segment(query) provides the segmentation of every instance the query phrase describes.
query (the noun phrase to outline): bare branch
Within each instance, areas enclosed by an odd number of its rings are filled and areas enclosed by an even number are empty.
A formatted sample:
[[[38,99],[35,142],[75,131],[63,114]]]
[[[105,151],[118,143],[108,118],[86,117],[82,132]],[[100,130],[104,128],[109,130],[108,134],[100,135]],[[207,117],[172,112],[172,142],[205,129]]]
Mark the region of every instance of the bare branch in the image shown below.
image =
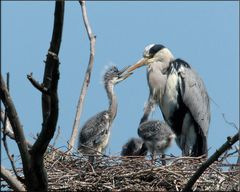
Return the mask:
[[[19,119],[14,105],[12,100],[5,83],[1,74],[0,95],[1,99],[4,105],[10,122],[14,133],[16,142],[18,146],[23,164],[23,169],[25,177],[25,179],[30,178],[30,168],[31,170],[30,163],[30,154],[29,154],[27,145],[22,126]]]
[[[16,167],[14,162],[13,155],[10,155],[9,149],[8,147],[6,135],[5,132],[6,134],[6,129],[7,119],[6,112],[5,114],[3,124],[3,138],[2,136],[3,145],[5,149],[7,155],[10,162],[15,175],[16,176],[18,180],[23,181],[21,177],[19,176],[18,175],[17,170],[16,172]],[[8,82],[6,83],[9,85]],[[9,86],[7,87],[9,88]]]
[[[8,71],[7,74],[7,88],[10,93],[10,84],[9,86],[10,81],[9,78],[10,80],[10,75]]]
[[[222,113],[222,116],[226,124],[227,124],[233,127],[238,131],[239,129],[235,123],[233,122],[228,121],[226,118],[224,113]]]
[[[45,67],[43,79],[43,83],[42,84],[48,93],[42,92],[42,113],[43,119],[42,128],[40,133],[37,139],[33,145],[30,151],[31,157],[31,167],[34,173],[35,177],[31,185],[27,187],[29,191],[47,191],[48,185],[47,174],[44,165],[44,154],[50,142],[54,135],[56,128],[58,117],[58,111],[59,113],[58,104],[58,95],[57,91],[59,78],[59,67],[60,63],[59,60],[58,55],[60,48],[62,35],[64,15],[64,8],[65,2],[62,0],[56,0],[55,7],[54,19],[54,23],[52,37],[45,64]]]
[[[83,105],[85,97],[90,81],[92,68],[93,68],[95,52],[95,45],[96,37],[93,33],[91,28],[90,25],[87,14],[86,5],[85,1],[80,0],[79,2],[81,6],[82,14],[84,23],[88,36],[90,43],[90,55],[89,60],[88,67],[85,74],[85,78],[82,86],[80,95],[77,106],[77,109],[74,121],[71,137],[68,145],[69,151],[70,152],[72,151],[75,141],[77,137],[78,130],[80,123],[80,119],[83,107]]]
[[[47,94],[47,90],[48,91],[44,86],[45,85],[41,84],[32,77],[32,73],[28,74],[27,77],[28,79],[34,87],[40,91]]]
[[[17,181],[19,180],[13,176],[10,171],[9,171],[1,165],[1,176],[9,185],[14,191],[26,191],[25,187],[23,186],[21,182]]]
[[[236,163],[240,165],[240,147],[238,147],[240,146],[236,147],[236,149],[238,152],[238,158]],[[239,137],[240,137],[240,136],[239,135]]]
[[[5,117],[5,116],[7,117],[5,114],[6,113],[1,110],[1,121],[4,126],[4,127],[2,127],[2,131],[4,135],[5,134],[12,139],[15,140],[15,138],[14,134],[12,130],[12,127],[11,126],[8,118],[6,120],[6,124],[4,125]]]
[[[87,14],[86,6],[86,2],[83,0],[79,0],[79,2],[81,6],[83,18],[84,24],[87,31],[88,37],[90,41],[90,42],[96,38],[96,36],[94,36],[92,30],[90,26],[89,20]],[[94,54],[94,50],[93,48],[95,47],[91,46],[93,47],[90,47],[92,53],[93,52]]]
[[[3,118],[3,138],[2,136],[3,145],[7,154],[8,158],[10,161],[12,167],[16,176],[18,177],[15,167],[15,165],[13,161],[12,157],[9,152],[8,146],[6,138],[6,133],[5,135],[7,123],[7,117],[6,112]],[[7,75],[7,88],[9,92],[9,72]]]
[[[28,191],[47,191],[48,184],[47,177],[43,162],[44,154],[50,141],[53,137],[55,130],[58,117],[58,98],[57,91],[59,76],[59,64],[58,54],[59,52],[62,34],[64,13],[64,4],[65,4],[63,0],[56,0],[55,7],[55,12],[53,32],[51,43],[48,51],[44,74],[43,81],[44,89],[46,89],[48,93],[47,94],[42,90],[42,110],[43,118],[42,129],[39,136],[29,152],[28,150],[27,143],[23,133],[23,130],[16,111],[2,76],[1,77],[0,95],[2,101],[5,106],[6,111],[14,133],[14,138],[19,148],[23,165],[23,170],[25,178],[25,183]],[[30,80],[34,85],[40,89],[40,84],[36,81],[31,76],[28,76]]]
[[[203,163],[190,179],[182,191],[184,192],[191,191],[191,189],[194,184],[197,180],[202,174],[214,161],[218,160],[219,157],[235,143],[240,139],[239,137],[239,133],[238,133],[232,137],[228,137],[226,142],[217,150],[216,151],[212,156],[208,158],[208,160]]]
[[[42,156],[46,150],[48,145],[54,134],[58,117],[58,100],[57,89],[59,77],[59,62],[58,55],[60,47],[62,35],[63,22],[64,16],[64,1],[56,1],[55,12],[54,24],[52,38],[49,50],[47,56],[44,74],[43,83],[44,87],[48,90],[49,94],[42,93],[42,108],[43,120],[42,129],[37,139],[32,148],[31,153],[33,155]]]
[[[8,118],[7,117],[6,122],[5,131],[2,127],[2,133],[9,137],[10,139],[15,140],[14,132],[13,131],[10,123]],[[2,123],[4,124],[4,120],[5,114],[2,110],[1,112],[1,116],[0,118]],[[28,141],[26,141],[28,148],[31,148],[32,146],[32,144]]]

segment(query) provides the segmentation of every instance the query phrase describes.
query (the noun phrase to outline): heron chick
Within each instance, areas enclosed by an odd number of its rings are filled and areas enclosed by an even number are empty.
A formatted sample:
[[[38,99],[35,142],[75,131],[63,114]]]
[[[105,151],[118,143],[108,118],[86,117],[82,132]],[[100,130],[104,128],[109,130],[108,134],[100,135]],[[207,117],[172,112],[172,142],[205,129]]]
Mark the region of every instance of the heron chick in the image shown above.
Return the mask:
[[[203,81],[200,77],[190,66],[187,62],[181,59],[175,59],[170,50],[161,44],[151,44],[146,47],[143,54],[143,58],[127,70],[130,72],[142,66],[147,65],[147,78],[150,92],[147,107],[146,107],[140,123],[145,121],[148,117],[152,107],[158,104],[161,110],[164,119],[172,129],[176,135],[176,142],[182,151],[182,155],[187,156],[196,156],[207,155],[207,138],[210,121],[210,110],[209,97]]]
[[[147,154],[147,148],[145,144],[141,138],[132,138],[128,140],[126,144],[123,145],[121,153],[121,156],[132,156],[130,157],[139,156],[146,156]]]
[[[152,160],[155,160],[157,155],[162,155],[162,157],[165,157],[164,151],[172,144],[174,139],[175,139],[175,135],[172,131],[170,127],[164,122],[160,122],[159,120],[149,120],[151,121],[146,121],[140,124],[139,128],[138,129],[138,133],[139,137],[141,137],[146,145],[146,146],[148,150],[151,154],[152,158]],[[166,164],[165,161],[162,161],[163,164]]]
[[[109,141],[110,133],[110,129],[114,119],[117,113],[117,100],[116,96],[114,92],[114,86],[118,83],[124,80],[132,74],[130,73],[123,73],[128,69],[126,68],[122,70],[120,72],[116,66],[112,66],[104,73],[104,84],[107,94],[109,101],[109,107],[108,109],[98,113],[89,119],[83,126],[81,130],[79,135],[79,139],[78,148],[81,153],[88,155],[91,163],[93,163],[94,159],[94,154],[103,154],[106,148]]]

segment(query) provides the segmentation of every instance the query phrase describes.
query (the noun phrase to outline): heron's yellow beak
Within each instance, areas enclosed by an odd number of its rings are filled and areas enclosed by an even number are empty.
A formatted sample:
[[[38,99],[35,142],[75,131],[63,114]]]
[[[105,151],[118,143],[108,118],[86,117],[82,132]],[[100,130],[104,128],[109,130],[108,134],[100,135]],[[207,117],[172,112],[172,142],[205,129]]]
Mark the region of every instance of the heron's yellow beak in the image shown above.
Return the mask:
[[[129,67],[127,71],[130,72],[144,65],[147,65],[148,64],[147,60],[148,62],[148,58],[143,58],[141,59],[136,63]]]
[[[119,71],[118,76],[118,80],[117,78],[116,83],[120,82],[124,80],[130,76],[131,75],[133,74],[130,72],[128,72],[128,70],[129,66],[128,66]]]

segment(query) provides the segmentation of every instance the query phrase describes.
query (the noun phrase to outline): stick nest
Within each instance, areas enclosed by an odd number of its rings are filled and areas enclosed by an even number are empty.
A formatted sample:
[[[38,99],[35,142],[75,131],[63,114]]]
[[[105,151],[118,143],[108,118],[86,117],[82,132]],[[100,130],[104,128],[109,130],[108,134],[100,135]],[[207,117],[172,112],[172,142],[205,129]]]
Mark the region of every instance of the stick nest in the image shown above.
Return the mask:
[[[180,191],[199,167],[206,159],[202,157],[195,158],[193,157],[171,157],[167,158],[167,165],[163,166],[158,158],[154,163],[146,158],[130,158],[115,156],[108,157],[100,156],[96,157],[93,167],[88,161],[88,159],[80,154],[68,154],[59,150],[49,149],[45,157],[45,165],[47,170],[49,183],[49,190],[90,191],[172,191]],[[224,157],[222,160],[216,162],[209,167],[207,169],[196,182],[193,189],[197,191],[239,191],[239,167],[224,164]]]

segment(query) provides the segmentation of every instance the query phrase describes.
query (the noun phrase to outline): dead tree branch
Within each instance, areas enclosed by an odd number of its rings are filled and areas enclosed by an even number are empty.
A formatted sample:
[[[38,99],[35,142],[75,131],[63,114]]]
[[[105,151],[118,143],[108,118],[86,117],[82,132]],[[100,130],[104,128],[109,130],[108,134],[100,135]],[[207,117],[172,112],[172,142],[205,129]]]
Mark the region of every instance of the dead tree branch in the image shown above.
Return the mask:
[[[2,166],[1,167],[1,176],[9,185],[14,191],[26,191],[26,190],[22,184],[23,183],[19,182],[19,180],[12,175],[11,172],[6,169]]]
[[[10,123],[8,118],[7,116],[5,130],[3,126],[1,132],[10,138],[10,139],[15,140],[14,132],[13,131]],[[5,113],[2,111],[1,112],[1,116],[0,118],[3,125],[4,123]],[[32,146],[32,144],[28,141],[26,141],[28,148],[31,148]]]
[[[194,184],[202,174],[214,161],[218,160],[219,157],[235,143],[239,140],[239,133],[238,133],[232,137],[228,137],[226,142],[217,150],[216,151],[212,156],[208,158],[208,160],[203,163],[190,179],[186,185],[183,189],[182,192],[192,191],[191,190],[191,189]]]
[[[23,171],[25,176],[25,180],[28,181],[30,181],[31,175],[31,170],[30,161],[31,163],[30,155],[28,151],[28,146],[27,148],[26,140],[24,134],[22,125],[20,121],[16,110],[12,100],[5,83],[3,78],[1,74],[1,78],[0,95],[1,99],[5,107],[7,115],[11,124],[15,136],[15,140],[17,144],[21,157],[23,165]]]
[[[54,25],[51,43],[47,56],[45,68],[43,81],[42,85],[47,89],[49,94],[42,92],[42,110],[43,120],[42,129],[40,134],[33,146],[31,152],[32,156],[37,154],[42,156],[46,150],[47,147],[54,134],[58,117],[58,100],[57,89],[59,77],[59,62],[58,55],[61,41],[63,24],[64,10],[64,1],[56,1],[55,12]]]
[[[35,172],[38,179],[38,186],[36,183],[32,190],[37,191],[35,190],[42,191],[47,191],[48,185],[47,177],[43,162],[44,160],[44,154],[50,142],[54,135],[57,123],[58,117],[58,95],[57,91],[59,78],[59,64],[60,64],[58,56],[60,48],[62,35],[64,15],[64,1],[59,1],[57,0],[55,4],[54,24],[53,29],[52,37],[46,60],[43,81],[41,85],[47,92],[42,92],[42,114],[43,118],[42,129],[37,139],[33,145],[30,151],[31,156],[32,168]]]
[[[9,122],[7,117],[6,112],[5,112],[3,116],[3,117],[1,117],[3,125],[3,138],[2,136],[3,145],[5,149],[7,155],[12,167],[14,173],[18,180],[23,181],[21,177],[18,174],[16,170],[16,168],[14,160],[14,156],[10,154],[7,141],[7,133],[6,135],[7,131],[6,132],[7,128],[7,125],[9,128]],[[7,89],[9,92],[9,80],[10,76],[8,72],[7,74]],[[4,110],[6,111],[6,109]],[[2,112],[1,115],[2,116]],[[7,124],[8,122],[8,126]]]
[[[1,121],[4,126],[3,126],[1,131],[2,131],[3,134],[5,134],[10,138],[14,140],[15,140],[15,137],[13,132],[12,129],[11,125],[8,118],[7,118],[5,123],[4,124],[5,118],[6,117],[8,116],[4,114],[6,113],[1,110]]]
[[[70,140],[68,145],[69,151],[70,152],[72,151],[77,135],[79,126],[80,124],[80,119],[83,107],[84,100],[90,81],[92,68],[93,68],[95,52],[95,45],[96,37],[93,33],[88,19],[86,7],[86,2],[81,0],[79,2],[81,6],[82,14],[84,23],[88,36],[90,43],[90,56],[87,71],[86,69],[85,78],[82,87],[80,96],[78,101],[76,114],[75,117],[72,132]]]
[[[49,50],[48,51],[44,74],[42,86],[47,89],[47,93],[42,91],[42,110],[43,118],[42,129],[39,136],[29,151],[26,140],[24,136],[22,127],[15,108],[12,101],[2,76],[1,77],[1,86],[0,93],[1,99],[5,107],[7,115],[11,124],[14,134],[14,138],[18,146],[20,153],[22,161],[23,167],[23,171],[25,178],[25,184],[28,191],[47,191],[48,185],[47,177],[43,162],[44,158],[44,154],[46,150],[49,143],[53,137],[56,127],[58,116],[58,98],[57,91],[59,76],[59,62],[58,55],[60,47],[61,41],[63,24],[64,12],[64,1],[57,0],[55,4],[54,24],[52,38]],[[38,84],[34,79],[34,85]]]
[[[9,149],[8,146],[6,134],[7,119],[6,112],[5,115],[3,123],[3,138],[2,136],[3,145],[5,149],[7,155],[12,167],[14,173],[18,180],[19,180],[23,179],[19,176],[18,175],[16,169],[15,163],[14,162],[13,155],[10,155]]]
[[[28,80],[32,83],[33,86],[41,92],[46,93],[46,95],[48,90],[43,86],[45,85],[41,84],[33,78],[32,73],[28,74],[30,75],[27,75]]]

